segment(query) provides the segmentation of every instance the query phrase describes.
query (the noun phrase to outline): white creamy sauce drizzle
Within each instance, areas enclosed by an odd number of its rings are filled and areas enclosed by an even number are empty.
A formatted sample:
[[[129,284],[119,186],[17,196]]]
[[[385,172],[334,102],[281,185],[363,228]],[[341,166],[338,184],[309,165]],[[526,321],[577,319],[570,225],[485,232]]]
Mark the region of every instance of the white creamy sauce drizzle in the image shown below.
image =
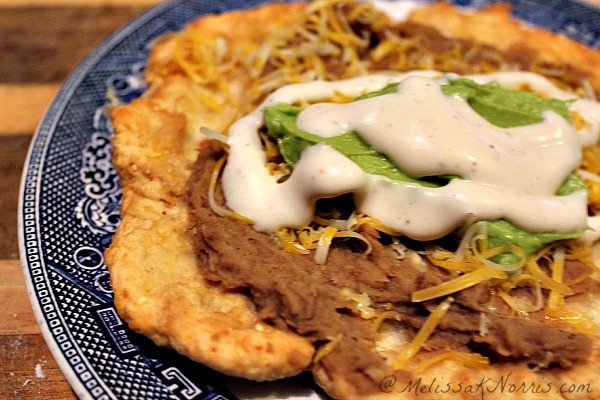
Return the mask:
[[[407,20],[412,11],[419,7],[422,7],[426,2],[419,0],[375,0],[370,2],[379,10],[385,13],[393,20],[398,22]]]
[[[588,218],[587,229],[578,239],[580,241],[586,244],[592,244],[597,241],[600,237],[600,216],[593,216]]]
[[[286,86],[271,94],[257,110],[236,122],[229,130],[230,153],[223,175],[223,188],[227,204],[231,209],[252,219],[258,231],[272,232],[284,227],[299,228],[311,223],[316,199],[353,192],[358,211],[376,218],[385,225],[407,236],[424,240],[443,236],[468,220],[489,220],[503,218],[530,232],[566,232],[585,228],[587,220],[587,193],[579,191],[567,196],[555,196],[556,188],[579,166],[582,144],[596,142],[600,124],[600,104],[577,99],[570,109],[578,111],[587,124],[579,133],[555,112],[545,110],[543,122],[515,128],[498,128],[482,118],[461,98],[443,95],[440,88],[449,77],[433,70],[406,73],[382,73],[336,82],[315,82]],[[356,164],[329,146],[322,144],[311,146],[303,152],[290,178],[278,184],[266,169],[264,152],[257,131],[264,124],[262,108],[280,102],[321,101],[339,93],[354,96],[380,89],[391,82],[400,82],[398,92],[344,104],[316,103],[303,110],[298,119],[299,128],[324,137],[335,136],[349,130],[356,130],[366,142],[387,156],[410,176],[458,175],[462,178],[451,180],[445,187],[433,188],[393,181],[381,176],[367,174]],[[544,78],[531,73],[511,72],[469,77],[481,83],[496,81],[507,88],[525,84],[550,97],[569,100],[573,96],[557,88]]]

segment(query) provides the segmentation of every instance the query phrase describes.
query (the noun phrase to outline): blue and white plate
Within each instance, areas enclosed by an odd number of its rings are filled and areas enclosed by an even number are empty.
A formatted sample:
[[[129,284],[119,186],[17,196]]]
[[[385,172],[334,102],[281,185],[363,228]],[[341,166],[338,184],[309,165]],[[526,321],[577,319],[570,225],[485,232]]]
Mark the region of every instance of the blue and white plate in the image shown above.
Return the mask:
[[[199,15],[255,6],[265,0],[178,0],[163,4],[143,14],[117,32],[89,56],[65,83],[47,112],[32,143],[23,175],[19,211],[20,255],[33,309],[49,347],[66,377],[79,397],[85,399],[234,399],[238,396],[252,398],[322,398],[308,375],[284,382],[287,392],[272,384],[254,384],[225,377],[165,349],[159,348],[127,328],[115,311],[111,286],[103,255],[120,220],[119,213],[120,193],[119,180],[111,161],[111,124],[105,106],[119,102],[127,102],[144,93],[145,85],[142,75],[150,43],[161,34],[181,29],[183,25]],[[530,22],[565,34],[590,46],[600,48],[600,9],[570,0],[512,0],[515,15]],[[458,5],[478,7],[496,1],[482,0],[454,0]]]

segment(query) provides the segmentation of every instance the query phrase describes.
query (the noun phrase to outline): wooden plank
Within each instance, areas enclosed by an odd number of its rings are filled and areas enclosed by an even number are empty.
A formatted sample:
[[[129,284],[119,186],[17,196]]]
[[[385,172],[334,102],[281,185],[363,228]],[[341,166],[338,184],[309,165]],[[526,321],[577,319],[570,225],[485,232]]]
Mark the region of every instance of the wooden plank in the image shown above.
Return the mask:
[[[59,84],[25,84],[21,85],[7,84],[0,84],[0,103],[2,106],[0,109],[0,135],[7,135],[24,134],[31,135],[36,129],[38,124],[59,88]]]
[[[0,7],[0,66],[0,83],[57,83],[62,81],[85,56],[111,33],[148,7],[144,5],[95,7],[91,6],[69,7],[65,6],[23,7]]]
[[[2,278],[0,281],[0,308],[0,336],[23,334],[40,334],[39,328],[32,311],[28,298],[20,263],[18,260],[0,260],[0,275]]]
[[[53,358],[40,332],[29,303],[19,260],[0,260],[0,322],[0,399],[25,399],[40,398],[54,400],[76,398]]]
[[[161,2],[161,0],[0,0],[0,7],[36,7],[43,6],[75,7],[82,6],[90,7],[109,6],[148,6],[155,5]]]
[[[26,156],[31,137],[22,135],[12,136],[4,136],[0,135],[0,259],[18,259],[17,231],[17,206],[19,191],[21,170]]]
[[[0,336],[0,399],[32,399],[65,400],[76,399],[75,395],[53,359],[41,335],[22,334],[18,335],[8,335]]]

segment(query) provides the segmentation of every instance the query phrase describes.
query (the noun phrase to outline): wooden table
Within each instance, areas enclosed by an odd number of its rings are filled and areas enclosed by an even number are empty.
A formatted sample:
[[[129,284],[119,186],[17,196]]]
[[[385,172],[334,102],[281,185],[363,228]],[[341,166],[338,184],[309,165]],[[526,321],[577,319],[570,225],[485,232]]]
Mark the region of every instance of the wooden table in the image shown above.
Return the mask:
[[[103,38],[136,15],[160,0],[0,0],[0,93],[0,399],[75,399],[74,394],[53,359],[42,337],[29,304],[18,258],[17,233],[17,202],[21,170],[32,135],[47,106],[64,78]],[[599,5],[600,0],[589,0]]]
[[[127,21],[159,0],[0,0],[0,98],[0,399],[72,399],[76,398],[48,350],[34,317],[27,297],[18,256],[17,235],[17,204],[21,170],[32,135],[45,110],[64,79],[83,58],[107,36]]]

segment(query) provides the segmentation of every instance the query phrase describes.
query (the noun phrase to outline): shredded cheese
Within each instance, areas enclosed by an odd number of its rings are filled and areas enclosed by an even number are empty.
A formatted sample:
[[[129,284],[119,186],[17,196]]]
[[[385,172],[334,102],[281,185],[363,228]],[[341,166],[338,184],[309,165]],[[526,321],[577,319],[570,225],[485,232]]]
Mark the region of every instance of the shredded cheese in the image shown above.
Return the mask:
[[[357,219],[356,226],[357,229],[364,225],[368,226],[376,230],[387,234],[393,236],[397,236],[398,233],[388,228],[382,224],[375,218],[367,216],[362,216]]]
[[[322,226],[331,226],[336,228],[340,230],[351,230],[356,226],[357,220],[353,213],[347,220],[332,218],[334,219],[329,219],[316,215],[314,216],[313,221],[318,224]]]
[[[252,225],[253,221],[249,218],[238,213],[232,211],[220,206],[215,199],[215,193],[216,187],[221,170],[227,156],[225,155],[220,158],[214,166],[209,185],[208,196],[209,205],[212,211],[216,214],[220,216],[232,218],[245,223]]]
[[[322,234],[322,229],[315,230],[311,227],[306,227],[299,231],[298,232],[298,239],[300,243],[304,248],[312,250],[317,249],[319,242],[319,240]]]
[[[514,272],[524,267],[527,260],[526,254],[520,246],[511,245],[489,248],[488,244],[486,222],[477,222],[469,227],[466,231],[457,249],[454,253],[443,249],[434,249],[427,252],[427,256],[433,264],[451,271],[468,272],[474,271],[483,266],[494,269],[507,272]],[[519,259],[518,263],[507,265],[499,264],[491,260],[502,253],[511,253],[517,255]]]
[[[541,270],[538,264],[538,260],[549,250],[545,248],[529,259],[526,265],[526,269],[532,277],[544,287],[551,290],[556,292],[562,295],[569,295],[573,294],[573,290],[568,286],[549,277]]]
[[[329,226],[324,228],[323,233],[320,237],[319,240],[317,249],[315,253],[315,262],[318,264],[325,264],[327,257],[332,241],[336,234],[338,230],[333,227]]]
[[[466,273],[458,277],[442,283],[438,285],[413,292],[410,299],[414,302],[420,302],[448,295],[465,289],[473,286],[490,279],[503,279],[507,278],[506,272],[486,267],[482,267],[470,272]]]
[[[452,259],[452,261],[457,261],[461,262],[465,260],[465,257],[468,250],[473,244],[473,240],[476,235],[482,235],[485,239],[487,236],[487,222],[480,221],[470,225],[463,235],[457,249],[453,254],[449,252],[447,252],[451,254],[448,258]]]
[[[356,307],[360,314],[361,318],[367,319],[371,319],[375,317],[376,313],[375,309],[371,307],[373,303],[369,296],[365,293],[359,294],[354,292],[347,288],[344,288],[339,292],[343,299],[348,300],[355,302]]]
[[[478,253],[474,248],[475,257],[483,264],[491,268],[509,272],[514,272],[522,268],[526,264],[527,257],[524,251],[521,247],[514,245],[504,245],[506,246],[501,246],[491,249],[486,249]],[[515,254],[519,257],[519,261],[517,263],[505,265],[496,263],[490,259],[503,253],[510,253]]]
[[[313,364],[316,364],[320,362],[323,358],[329,354],[338,346],[341,341],[343,337],[340,333],[335,338],[319,348],[319,349],[316,353],[313,359]]]
[[[598,328],[595,322],[591,319],[585,316],[580,313],[573,312],[568,310],[557,310],[545,309],[545,315],[546,319],[552,321],[558,321],[566,323],[570,325],[577,331],[586,334],[594,335],[598,333]]]
[[[565,250],[563,246],[557,246],[557,247],[554,253],[554,259],[552,265],[552,279],[558,283],[563,283],[563,277],[565,258]],[[563,295],[556,290],[551,290],[548,300],[548,304],[547,308],[550,310],[554,310],[559,308],[563,303]]]
[[[281,245],[284,250],[290,253],[301,254],[310,254],[310,251],[297,242],[295,233],[291,229],[285,228],[279,230],[275,233],[280,242]]]
[[[403,368],[406,364],[408,360],[416,354],[431,335],[446,313],[454,300],[450,297],[448,297],[433,310],[424,323],[411,342],[403,349],[401,353],[396,359],[393,366],[395,370]]]
[[[200,132],[205,136],[218,141],[222,144],[226,146],[227,144],[227,136],[226,136],[222,133],[216,131],[212,129],[205,127],[200,127]]]
[[[385,320],[390,319],[396,320],[398,318],[398,314],[394,311],[384,311],[376,316],[375,320],[373,322],[372,328],[375,333],[377,334],[377,338],[379,339],[379,331],[381,327],[381,326]]]
[[[528,299],[511,295],[507,292],[500,292],[497,294],[511,309],[519,314],[527,316],[527,314],[538,310],[537,305],[532,304]]]
[[[446,361],[456,362],[464,366],[474,369],[481,369],[489,367],[489,359],[477,353],[472,353],[450,350],[445,350],[428,358],[421,362],[411,369],[418,375],[433,366]]]
[[[361,234],[357,232],[351,231],[339,231],[335,233],[335,237],[338,238],[352,238],[357,239],[361,241],[366,244],[366,249],[364,253],[366,255],[370,254],[372,251],[372,246],[370,242]]]

